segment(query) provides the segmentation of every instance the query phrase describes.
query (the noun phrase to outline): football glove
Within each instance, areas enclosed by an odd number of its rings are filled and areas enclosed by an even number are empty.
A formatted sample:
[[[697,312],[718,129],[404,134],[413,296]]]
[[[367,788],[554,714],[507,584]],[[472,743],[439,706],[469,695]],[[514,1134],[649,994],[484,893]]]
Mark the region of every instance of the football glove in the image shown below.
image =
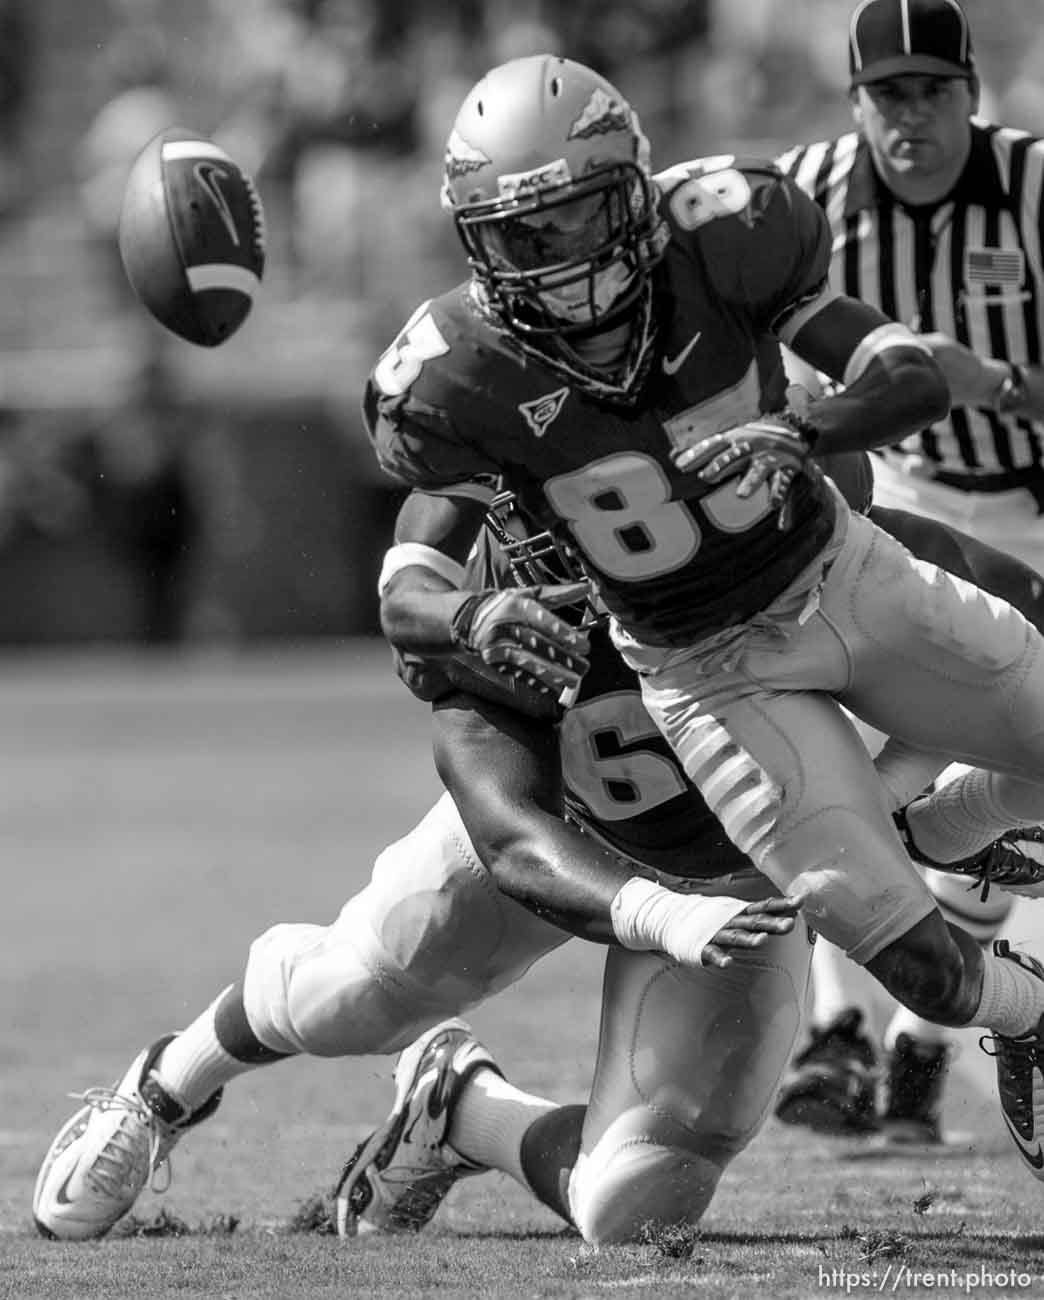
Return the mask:
[[[483,662],[504,674],[518,678],[536,688],[558,696],[575,694],[588,667],[588,637],[586,631],[571,625],[551,612],[556,607],[581,601],[588,590],[585,582],[550,586],[535,586],[499,591],[493,590],[474,593],[463,602],[452,620],[451,641],[465,651],[479,655]]]
[[[431,704],[460,690],[542,720],[557,719],[561,712],[560,703],[547,687],[534,685],[519,677],[509,676],[486,664],[479,655],[458,649],[451,658],[428,658],[392,647],[393,662],[398,675],[414,696]]]
[[[813,426],[793,412],[785,411],[707,437],[678,453],[674,458],[676,467],[687,473],[696,473],[702,482],[715,486],[729,478],[742,475],[736,490],[737,497],[748,498],[764,484],[768,483],[770,504],[779,510],[778,524],[781,531],[789,527],[791,514],[790,492],[795,480],[803,470],[815,446],[817,433]]]

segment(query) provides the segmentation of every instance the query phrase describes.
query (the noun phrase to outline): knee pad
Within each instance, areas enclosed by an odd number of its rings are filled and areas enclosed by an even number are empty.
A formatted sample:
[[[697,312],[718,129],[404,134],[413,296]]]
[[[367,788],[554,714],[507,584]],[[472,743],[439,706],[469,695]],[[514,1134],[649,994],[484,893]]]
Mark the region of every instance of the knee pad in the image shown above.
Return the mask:
[[[261,1042],[275,1051],[303,1053],[327,1057],[392,1053],[401,1049],[427,1028],[459,1010],[406,985],[382,964],[379,953],[369,950],[364,929],[352,937],[344,928],[283,924],[271,928],[252,944],[244,980],[244,1004],[251,1027]]]
[[[591,1245],[617,1244],[636,1241],[648,1230],[697,1223],[709,1205],[730,1155],[711,1156],[688,1149],[633,1138],[605,1152],[603,1142],[589,1155],[580,1154],[569,1181],[569,1203],[571,1215],[584,1240]]]
[[[275,926],[252,944],[244,984],[244,1003],[255,1034],[270,1049],[330,1056],[394,1052],[441,1019],[458,1014],[514,981],[539,957],[565,941],[569,935],[502,895],[476,855],[452,801],[445,795],[415,828],[378,855],[369,883],[346,903],[332,925],[285,924]]]

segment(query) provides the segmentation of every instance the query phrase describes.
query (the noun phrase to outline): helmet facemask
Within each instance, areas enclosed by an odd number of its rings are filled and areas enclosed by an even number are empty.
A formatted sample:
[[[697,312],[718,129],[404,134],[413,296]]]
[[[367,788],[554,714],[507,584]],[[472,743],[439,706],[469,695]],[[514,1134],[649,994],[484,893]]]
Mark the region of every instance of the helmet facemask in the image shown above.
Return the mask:
[[[569,543],[536,524],[511,490],[502,490],[495,495],[487,510],[485,525],[507,563],[515,583],[520,586],[555,586],[580,582],[587,584],[587,595],[574,606],[556,606],[556,613],[587,625],[602,621],[607,615],[592,587],[577,552]]]
[[[618,162],[594,168],[580,180],[513,196],[508,185],[504,196],[467,205],[455,212],[456,224],[474,270],[499,315],[514,330],[526,337],[583,335],[602,329],[627,313],[639,300],[648,274],[660,255],[650,235],[656,224],[654,200],[648,180],[636,164]]]

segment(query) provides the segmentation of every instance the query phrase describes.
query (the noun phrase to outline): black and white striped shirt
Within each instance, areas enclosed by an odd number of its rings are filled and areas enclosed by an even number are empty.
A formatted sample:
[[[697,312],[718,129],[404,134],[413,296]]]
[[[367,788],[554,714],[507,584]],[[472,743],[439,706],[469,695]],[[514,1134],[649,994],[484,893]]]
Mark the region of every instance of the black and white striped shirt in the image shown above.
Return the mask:
[[[791,150],[776,161],[825,211],[834,239],[829,281],[837,291],[860,298],[919,331],[941,331],[986,357],[1039,365],[1044,339],[1044,205],[1044,141],[1019,130],[972,122],[972,153],[957,185],[946,203],[919,210],[903,207],[878,178],[865,142],[857,133]],[[902,444],[903,453],[922,456],[934,464],[936,478],[967,490],[1006,490],[1024,483],[1044,484],[1044,422],[1000,416],[991,411],[960,406],[948,418]]]

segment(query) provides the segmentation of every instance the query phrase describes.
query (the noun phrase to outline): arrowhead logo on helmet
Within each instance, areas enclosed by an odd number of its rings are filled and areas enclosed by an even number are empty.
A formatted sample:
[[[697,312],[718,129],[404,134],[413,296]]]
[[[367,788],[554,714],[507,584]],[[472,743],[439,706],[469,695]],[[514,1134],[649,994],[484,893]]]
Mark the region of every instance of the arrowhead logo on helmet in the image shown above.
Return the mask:
[[[447,141],[445,157],[445,171],[448,179],[455,179],[479,170],[490,163],[491,159],[479,149],[469,143],[455,128]]]
[[[627,106],[621,101],[612,97],[600,87],[595,89],[581,112],[571,125],[567,138],[572,139],[586,139],[596,135],[603,135],[615,131],[627,131],[631,125],[631,118]]]

